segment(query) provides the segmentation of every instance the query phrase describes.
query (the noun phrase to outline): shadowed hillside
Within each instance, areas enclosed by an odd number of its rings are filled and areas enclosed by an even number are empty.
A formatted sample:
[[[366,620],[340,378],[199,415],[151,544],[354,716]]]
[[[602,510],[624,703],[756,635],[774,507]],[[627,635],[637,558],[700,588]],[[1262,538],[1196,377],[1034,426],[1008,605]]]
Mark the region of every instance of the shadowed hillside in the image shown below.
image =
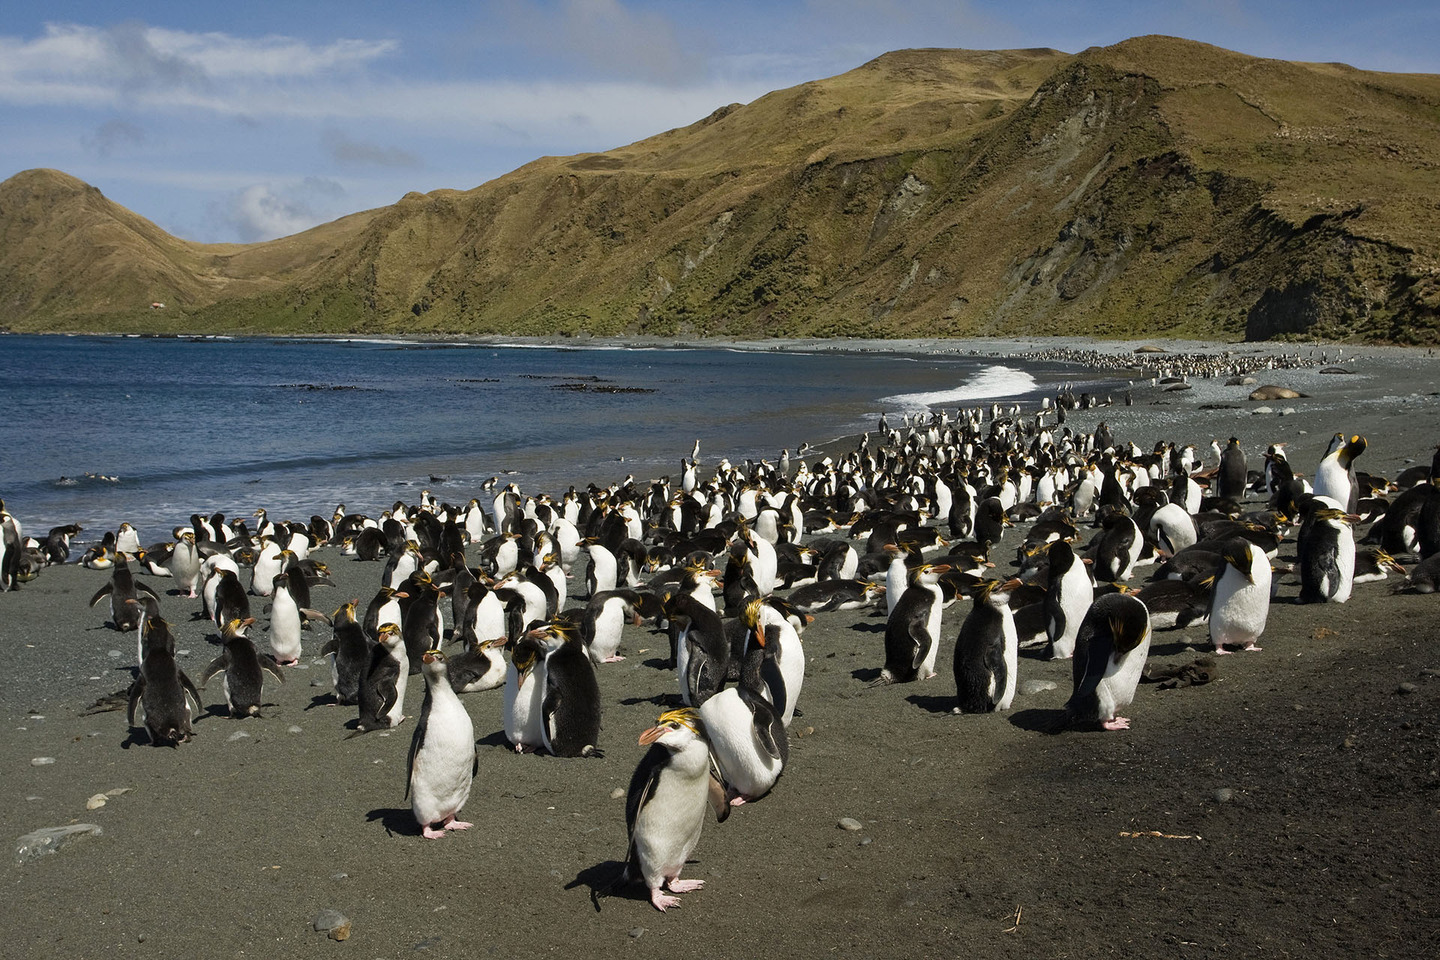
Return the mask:
[[[1440,76],[1369,73],[1341,65],[1267,61],[1171,37],[1145,37],[1083,52],[916,50],[889,53],[851,72],[720,109],[701,121],[607,153],[540,159],[475,189],[421,194],[280,240],[245,246],[181,242],[63,173],[30,170],[0,185],[0,323],[13,329],[170,330],[217,332],[386,332],[768,336],[907,336],[1072,333],[1262,339],[1282,335],[1434,342],[1440,334],[1436,231],[1440,218]]]

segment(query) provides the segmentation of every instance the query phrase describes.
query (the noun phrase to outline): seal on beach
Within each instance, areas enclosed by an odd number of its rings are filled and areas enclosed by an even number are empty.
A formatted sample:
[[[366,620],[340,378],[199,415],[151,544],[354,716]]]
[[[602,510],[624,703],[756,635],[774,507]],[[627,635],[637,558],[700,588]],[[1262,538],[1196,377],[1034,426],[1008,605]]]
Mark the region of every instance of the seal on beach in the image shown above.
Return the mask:
[[[1265,628],[1269,610],[1272,573],[1269,561],[1262,550],[1243,538],[1235,537],[1224,541],[1221,551],[1222,563],[1214,576],[1209,625],[1210,637],[1217,654],[1227,654],[1226,644],[1241,645],[1245,651],[1257,651],[1261,649],[1256,643]]]
[[[225,650],[206,667],[200,677],[200,687],[205,687],[213,676],[224,673],[223,687],[231,718],[259,717],[260,713],[264,674],[268,672],[283,684],[285,680],[282,670],[269,658],[261,657],[245,632],[254,622],[253,618],[229,620],[223,627],[222,636]]]
[[[1077,635],[1072,671],[1073,691],[1064,708],[1072,722],[1098,722],[1103,730],[1112,731],[1128,729],[1130,721],[1117,712],[1133,700],[1148,654],[1151,638],[1149,614],[1144,604],[1132,595],[1117,593],[1099,597],[1087,612]]]
[[[885,632],[885,662],[879,678],[881,683],[899,683],[934,677],[940,642],[943,598],[939,580],[951,568],[947,565],[923,564],[911,571],[909,583],[888,617]]]
[[[1019,579],[1005,581],[988,580],[975,588],[972,611],[961,624],[955,650],[953,666],[958,703],[953,713],[981,713],[1008,710],[1016,692],[1018,676],[1018,636],[1009,604],[1012,593],[1022,585]]]
[[[422,671],[426,684],[426,693],[409,749],[406,794],[411,800],[412,812],[426,839],[439,839],[451,830],[465,830],[473,824],[456,819],[469,795],[478,764],[472,720],[450,684],[445,655],[438,649],[422,653]]]
[[[1085,565],[1076,555],[1068,542],[1061,540],[1051,544],[1048,552],[1049,576],[1045,600],[1047,652],[1051,659],[1067,659],[1074,654],[1076,637],[1082,621],[1094,598],[1094,589],[1090,575]]]
[[[638,744],[651,746],[633,773],[627,793],[626,812],[628,843],[625,871],[621,879],[636,878],[646,884],[652,905],[663,912],[681,901],[661,891],[666,888],[675,895],[701,889],[704,880],[680,880],[680,873],[699,840],[708,806],[722,823],[730,812],[720,783],[713,773],[710,750],[697,710],[687,708],[662,713],[654,726],[641,733]]]

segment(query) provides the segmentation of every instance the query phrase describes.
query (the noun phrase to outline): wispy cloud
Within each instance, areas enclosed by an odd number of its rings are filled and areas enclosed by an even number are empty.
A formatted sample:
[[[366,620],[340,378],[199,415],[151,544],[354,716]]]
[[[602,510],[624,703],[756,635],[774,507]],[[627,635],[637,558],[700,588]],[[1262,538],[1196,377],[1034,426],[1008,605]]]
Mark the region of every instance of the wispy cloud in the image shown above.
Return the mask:
[[[92,135],[83,138],[82,145],[89,151],[100,158],[110,158],[125,148],[140,146],[146,142],[146,134],[142,127],[131,122],[115,119],[101,124]]]
[[[253,242],[295,234],[334,218],[335,205],[345,197],[345,190],[339,183],[323,178],[309,177],[296,183],[284,184],[255,184],[230,195],[217,212],[218,218],[231,227],[243,242]]]
[[[321,137],[322,145],[333,161],[343,166],[370,166],[395,169],[418,168],[423,165],[420,157],[408,151],[395,147],[384,147],[354,140],[334,128],[325,130]]]

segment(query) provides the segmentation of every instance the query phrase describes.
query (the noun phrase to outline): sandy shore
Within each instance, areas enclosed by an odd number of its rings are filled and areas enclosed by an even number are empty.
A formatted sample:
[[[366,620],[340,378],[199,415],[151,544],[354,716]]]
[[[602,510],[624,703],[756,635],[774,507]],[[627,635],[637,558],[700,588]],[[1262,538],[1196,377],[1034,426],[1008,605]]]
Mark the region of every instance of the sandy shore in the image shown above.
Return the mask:
[[[643,750],[635,740],[676,693],[662,634],[628,627],[623,662],[599,669],[605,708],[602,760],[515,756],[503,740],[498,690],[465,697],[480,740],[480,769],[466,813],[476,828],[435,842],[421,840],[402,796],[410,727],[345,741],[351,709],[329,706],[329,669],[312,660],[329,631],[307,635],[302,667],[268,688],[264,719],[229,721],[215,680],[194,740],[175,750],[150,748],[119,713],[81,714],[96,698],[127,686],[135,645],[85,604],[108,575],[68,565],[0,598],[0,770],[0,824],[11,841],[38,828],[92,822],[104,832],[24,865],[6,857],[6,957],[534,956],[576,950],[636,956],[1079,956],[1434,956],[1440,946],[1440,614],[1435,596],[1392,596],[1387,584],[1361,584],[1347,605],[1293,605],[1299,584],[1283,580],[1260,653],[1222,658],[1215,683],[1173,691],[1141,686],[1129,733],[1054,732],[1054,721],[1069,692],[1069,664],[1022,657],[1020,678],[1057,685],[1019,697],[1009,714],[954,717],[949,652],[968,601],[946,610],[939,677],[924,683],[868,688],[883,661],[881,616],[823,613],[804,636],[808,667],[788,770],[773,795],[706,829],[687,872],[708,885],[662,916],[633,887],[593,904],[591,891],[610,882],[626,849],[623,792]],[[1422,352],[1346,349],[1338,375],[1312,368],[1255,374],[1311,396],[1259,405],[1221,380],[1195,380],[1187,391],[1138,386],[1134,403],[1071,414],[1068,426],[1089,430],[1099,421],[1146,449],[1162,437],[1200,445],[1237,435],[1256,464],[1266,443],[1288,441],[1291,462],[1309,474],[1334,431],[1366,433],[1371,445],[1356,468],[1387,476],[1429,456],[1440,435],[1435,361]],[[165,594],[163,604],[192,677],[216,654],[203,624],[189,621],[199,602]],[[315,591],[317,607],[373,595],[381,569],[324,549],[338,586]],[[1205,627],[1156,634],[1152,662],[1188,664],[1205,642]],[[331,943],[310,924],[326,908],[354,921],[349,941]],[[1007,535],[998,556],[1010,556],[1024,529]],[[412,682],[408,713],[419,712],[420,687]],[[95,810],[86,800],[119,789]]]

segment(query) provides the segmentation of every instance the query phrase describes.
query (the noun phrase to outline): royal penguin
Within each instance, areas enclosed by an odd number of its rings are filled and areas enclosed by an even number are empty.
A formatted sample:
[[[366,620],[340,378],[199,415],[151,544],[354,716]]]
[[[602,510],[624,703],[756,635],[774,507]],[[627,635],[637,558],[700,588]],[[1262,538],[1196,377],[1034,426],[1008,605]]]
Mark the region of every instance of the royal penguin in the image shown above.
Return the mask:
[[[119,556],[113,566],[110,580],[95,593],[89,604],[92,608],[108,596],[110,603],[111,622],[118,631],[127,632],[137,628],[142,613],[142,597],[148,596],[158,600],[158,595],[146,584],[135,580],[125,557]]]
[[[320,655],[330,661],[333,688],[337,703],[344,705],[354,705],[358,703],[361,685],[364,681],[370,664],[373,642],[365,634],[362,626],[356,618],[356,600],[352,600],[336,610],[332,617],[333,637],[321,648]]]
[[[542,707],[545,691],[545,663],[546,647],[540,635],[527,632],[518,639],[511,652],[510,662],[507,667],[502,710],[504,732],[517,753],[534,753],[544,745]]]
[[[1265,629],[1270,603],[1272,573],[1270,563],[1262,550],[1243,538],[1235,537],[1224,541],[1221,547],[1222,563],[1214,575],[1209,624],[1209,635],[1217,654],[1229,653],[1225,645],[1238,645],[1248,652],[1261,650],[1256,642]]]
[[[269,643],[271,653],[277,663],[287,666],[298,664],[301,651],[301,635],[305,614],[302,607],[302,599],[295,596],[292,572],[287,571],[276,575],[273,579],[272,601],[270,610]],[[308,606],[308,586],[303,601]],[[303,575],[299,579],[303,585]]]
[[[731,804],[737,805],[760,798],[773,788],[788,761],[788,735],[781,715],[764,696],[763,663],[774,654],[767,648],[765,633],[756,634],[754,644],[746,651],[739,684],[721,691],[700,706],[700,715]]]
[[[1073,691],[1064,708],[1071,722],[1098,722],[1103,730],[1112,731],[1128,729],[1130,721],[1118,712],[1132,702],[1147,658],[1151,639],[1150,615],[1144,604],[1133,595],[1116,593],[1098,597],[1086,614],[1077,635],[1072,667]]]
[[[186,592],[188,597],[195,598],[199,592],[202,559],[196,546],[195,534],[191,531],[180,534],[171,550],[169,568],[178,588]]]
[[[911,571],[910,581],[887,619],[884,642],[885,661],[878,681],[884,683],[899,683],[934,677],[940,643],[940,632],[944,602],[939,580],[950,569],[948,565],[922,564]]]
[[[4,508],[4,500],[0,498],[0,592],[11,591],[19,589],[21,561],[24,553],[24,543],[23,528],[20,522]]]
[[[805,658],[802,641],[794,625],[770,603],[761,598],[756,598],[747,605],[740,618],[747,631],[747,652],[751,643],[758,643],[757,634],[763,633],[766,647],[774,651],[773,658],[767,657],[762,669],[765,696],[781,715],[783,722],[788,728],[795,714],[804,678]]]
[[[983,581],[975,590],[972,610],[960,627],[954,654],[954,671],[958,703],[953,713],[981,713],[1008,710],[1014,698],[1018,677],[1018,637],[1009,603],[1012,593],[1021,586],[1021,580],[1013,579],[1006,581]]]
[[[641,603],[639,594],[631,590],[612,590],[593,595],[581,614],[579,624],[580,636],[591,659],[595,664],[621,662],[625,659],[618,651],[625,624],[640,626],[643,622],[637,611]]]
[[[1240,502],[1243,498],[1248,479],[1248,472],[1246,456],[1237,438],[1231,437],[1220,454],[1214,489],[1217,497]]]
[[[541,726],[542,746],[552,755],[560,757],[579,757],[598,756],[598,740],[601,727],[601,696],[594,668],[577,633],[568,623],[553,622],[531,633],[542,640],[546,648],[543,664],[544,689],[541,704],[542,722]]]
[[[203,708],[199,691],[177,663],[173,643],[161,642],[146,636],[145,654],[137,677],[130,687],[127,708],[127,722],[133,729],[137,704],[142,708],[145,726],[153,745],[175,745],[190,739],[193,734],[192,720]],[[168,624],[159,617],[149,617],[145,625],[145,633],[169,635]]]
[[[697,707],[723,687],[730,669],[731,648],[720,616],[689,594],[681,593],[668,598],[663,607],[669,631],[674,636],[675,666],[678,687],[683,705]]]
[[[1325,497],[1337,504],[1340,509],[1348,513],[1354,513],[1357,507],[1359,492],[1353,462],[1366,450],[1367,442],[1361,435],[1353,435],[1349,438],[1337,433],[1332,439],[1329,448],[1317,467],[1313,479],[1313,493],[1318,497]]]
[[[1067,659],[1073,655],[1076,638],[1081,622],[1094,599],[1094,587],[1088,570],[1082,559],[1077,557],[1069,543],[1062,540],[1052,544],[1048,552],[1048,580],[1045,602],[1045,623],[1048,656],[1052,659]]]
[[[854,610],[876,606],[884,597],[887,591],[885,586],[862,580],[851,578],[825,580],[799,588],[789,594],[788,600],[795,609],[805,615],[838,610]]]
[[[469,641],[466,649],[457,655],[450,656],[446,662],[451,685],[457,694],[474,693],[503,686],[506,674],[506,661],[503,653],[508,643],[508,636],[503,633],[496,637],[483,640],[477,638]]]
[[[404,701],[408,679],[408,664],[400,627],[397,623],[387,622],[380,625],[364,680],[359,689],[358,703],[359,717],[356,732],[362,733],[395,727],[404,720]]]
[[[662,912],[681,903],[674,895],[702,889],[704,880],[680,880],[680,874],[700,838],[707,808],[723,823],[729,812],[722,785],[713,772],[710,749],[698,712],[692,708],[666,712],[639,737],[639,745],[650,747],[632,775],[627,795],[626,812],[628,843],[625,871],[620,879],[638,878],[648,888],[652,905]]]
[[[1356,549],[1351,524],[1351,516],[1317,496],[1311,503],[1297,535],[1297,565],[1301,583],[1299,603],[1325,602],[1344,603],[1351,597],[1356,564]]]
[[[456,819],[469,795],[478,764],[472,720],[450,684],[445,655],[438,649],[422,653],[422,671],[426,684],[426,692],[409,750],[407,791],[413,814],[426,839],[440,839],[448,831],[468,829],[473,824]]]
[[[200,678],[200,686],[204,688],[215,675],[224,674],[223,689],[231,718],[259,717],[261,711],[264,674],[268,672],[283,684],[285,677],[273,660],[258,653],[253,642],[244,634],[254,622],[252,618],[244,620],[235,619],[226,623],[222,629],[223,652],[204,669]]]
[[[1136,522],[1122,510],[1106,514],[1102,522],[1102,528],[1092,541],[1090,546],[1093,562],[1094,577],[1096,582],[1115,582],[1130,579],[1144,546],[1144,538]]]

